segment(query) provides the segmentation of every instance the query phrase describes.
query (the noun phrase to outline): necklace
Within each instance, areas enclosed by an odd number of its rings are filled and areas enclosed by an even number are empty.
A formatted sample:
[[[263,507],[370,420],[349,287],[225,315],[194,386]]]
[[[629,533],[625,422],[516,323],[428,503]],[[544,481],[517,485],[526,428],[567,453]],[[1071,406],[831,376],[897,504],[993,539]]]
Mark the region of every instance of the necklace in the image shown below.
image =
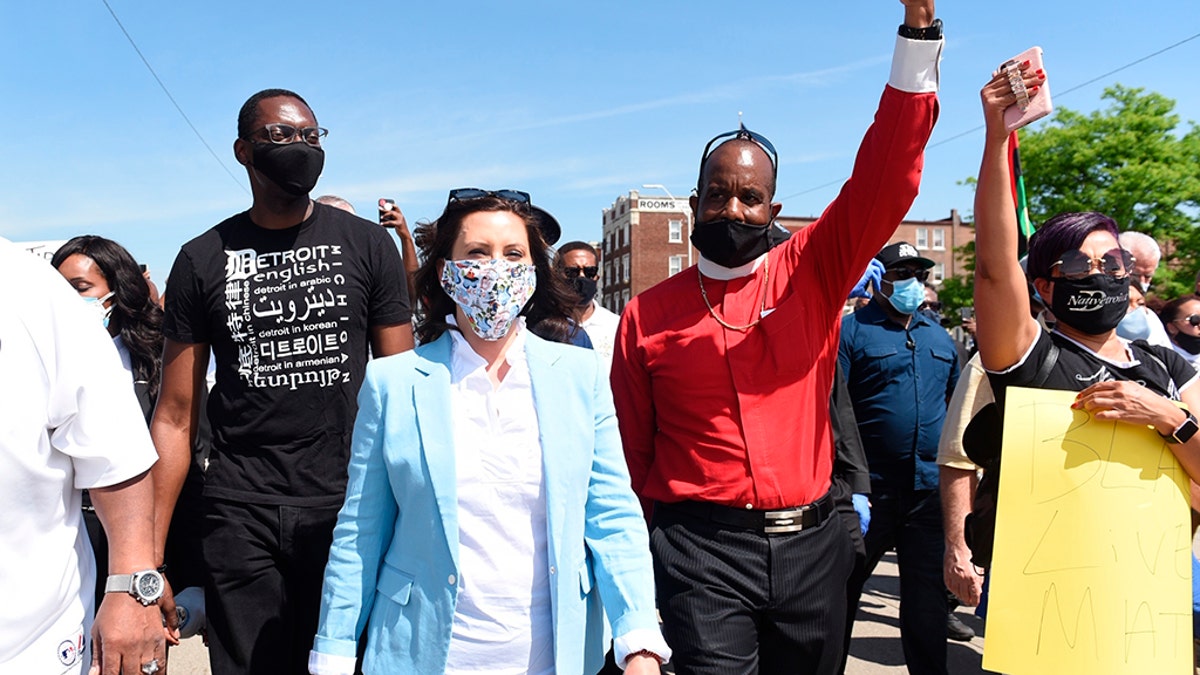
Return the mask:
[[[761,320],[766,309],[767,297],[767,286],[769,279],[769,256],[764,259],[764,280],[762,284],[762,298],[759,315],[754,321],[746,325],[738,326],[728,323],[720,317],[709,301],[703,282],[703,276],[700,272],[699,265],[696,266],[699,284],[703,300],[710,314],[719,324],[728,329],[743,332],[747,331],[757,325]]]

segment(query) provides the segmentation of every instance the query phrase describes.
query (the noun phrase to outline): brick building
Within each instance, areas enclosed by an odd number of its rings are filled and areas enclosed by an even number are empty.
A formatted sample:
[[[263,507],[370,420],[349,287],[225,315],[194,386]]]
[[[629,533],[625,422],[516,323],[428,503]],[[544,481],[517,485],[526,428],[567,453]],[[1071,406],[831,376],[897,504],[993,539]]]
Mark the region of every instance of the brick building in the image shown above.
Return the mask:
[[[602,239],[598,248],[601,253],[601,305],[619,314],[631,297],[695,263],[699,255],[689,240],[692,224],[692,213],[687,199],[658,196],[641,196],[637,190],[631,190],[602,211]],[[936,283],[947,277],[962,273],[959,261],[955,260],[952,250],[974,239],[973,227],[962,222],[956,210],[952,210],[949,218],[937,221],[904,221],[890,241],[907,240],[936,263],[930,280]],[[780,216],[778,222],[794,232],[814,222],[815,218]]]

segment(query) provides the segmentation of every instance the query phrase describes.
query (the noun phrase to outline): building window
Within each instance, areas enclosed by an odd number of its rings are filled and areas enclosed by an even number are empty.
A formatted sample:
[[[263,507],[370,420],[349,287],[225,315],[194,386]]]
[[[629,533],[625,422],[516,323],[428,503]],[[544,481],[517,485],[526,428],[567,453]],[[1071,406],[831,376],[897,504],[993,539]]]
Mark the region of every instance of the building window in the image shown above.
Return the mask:
[[[918,249],[924,249],[928,248],[928,228],[916,228],[916,240],[915,247]]]
[[[945,263],[939,262],[933,267],[930,281],[933,283],[941,283],[945,277]]]
[[[629,303],[630,297],[630,289],[625,289],[622,294],[623,301],[622,302],[622,308]]]
[[[945,240],[944,238],[945,232],[943,228],[936,228],[932,230],[932,248],[935,250],[945,250]]]
[[[679,273],[682,269],[683,261],[683,256],[679,255],[671,255],[668,260],[668,275],[672,276]]]
[[[630,257],[628,253],[623,256],[623,282],[628,283],[630,280]]]
[[[682,228],[683,224],[681,220],[671,219],[668,223],[669,232],[668,241],[670,243],[682,243]]]

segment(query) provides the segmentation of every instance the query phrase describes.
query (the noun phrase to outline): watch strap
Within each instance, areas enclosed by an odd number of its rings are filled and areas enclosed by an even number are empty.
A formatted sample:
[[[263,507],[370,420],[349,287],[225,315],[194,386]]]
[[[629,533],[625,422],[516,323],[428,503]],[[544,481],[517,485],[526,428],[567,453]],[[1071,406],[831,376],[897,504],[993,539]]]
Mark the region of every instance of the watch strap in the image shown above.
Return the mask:
[[[120,574],[116,575],[109,575],[106,580],[105,587],[105,593],[111,593],[115,592],[128,593],[132,593],[132,574]]]
[[[902,24],[899,26],[898,33],[901,37],[917,40],[940,40],[943,36],[943,24],[941,19],[934,19],[930,26],[926,27],[918,28],[913,27]]]

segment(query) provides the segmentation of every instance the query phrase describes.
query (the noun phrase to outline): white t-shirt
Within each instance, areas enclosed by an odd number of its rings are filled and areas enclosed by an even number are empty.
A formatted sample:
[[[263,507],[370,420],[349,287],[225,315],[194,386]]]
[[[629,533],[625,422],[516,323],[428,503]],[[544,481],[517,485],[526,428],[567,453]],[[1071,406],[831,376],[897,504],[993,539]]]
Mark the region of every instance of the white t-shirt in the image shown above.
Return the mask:
[[[581,326],[587,334],[593,345],[593,350],[602,356],[604,365],[610,367],[614,348],[615,339],[619,324],[620,316],[606,309],[593,300],[593,314],[582,322]]]
[[[20,290],[9,295],[6,309],[0,313],[0,552],[0,672],[45,673],[85,672],[91,657],[85,653],[85,638],[90,630],[95,574],[94,560],[81,519],[81,490],[115,485],[144,472],[158,459],[132,388],[108,334],[70,286],[50,266],[0,238],[0,287]]]

